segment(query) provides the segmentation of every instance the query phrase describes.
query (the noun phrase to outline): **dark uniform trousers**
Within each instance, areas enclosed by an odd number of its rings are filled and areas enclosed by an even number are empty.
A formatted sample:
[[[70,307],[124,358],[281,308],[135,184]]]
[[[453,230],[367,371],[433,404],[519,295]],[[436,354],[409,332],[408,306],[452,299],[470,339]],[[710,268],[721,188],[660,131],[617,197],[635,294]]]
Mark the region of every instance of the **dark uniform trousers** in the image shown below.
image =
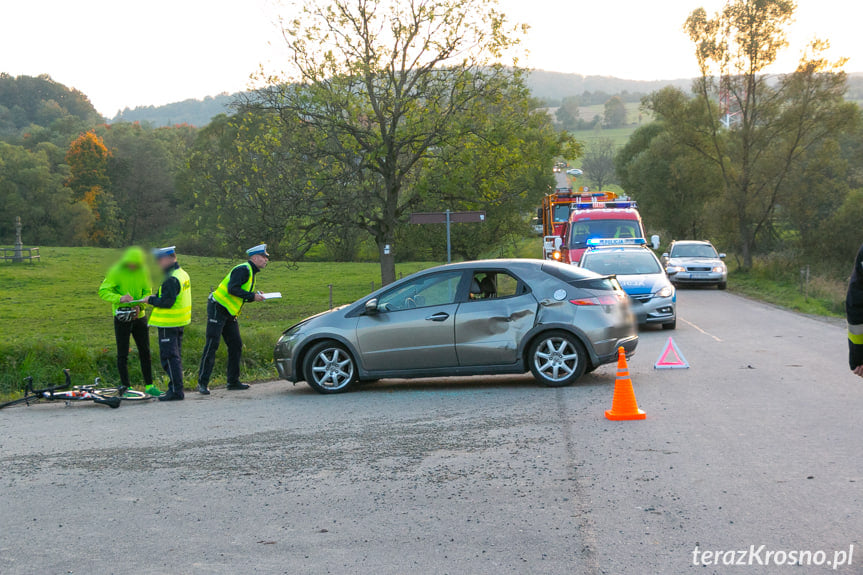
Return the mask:
[[[158,331],[161,365],[168,375],[170,380],[169,387],[169,391],[180,397],[184,397],[183,384],[183,374],[181,352],[184,327],[159,327]]]
[[[206,340],[198,375],[198,385],[204,387],[208,386],[214,365],[216,352],[220,344],[220,338],[224,339],[228,349],[227,381],[228,385],[240,384],[240,363],[242,355],[242,341],[237,317],[232,315],[220,304],[210,296],[207,307],[207,317]]]
[[[130,322],[118,321],[115,316],[114,321],[115,338],[117,349],[117,365],[122,387],[129,387],[130,383],[128,368],[128,362],[130,335],[134,340],[138,350],[144,384],[150,386],[153,382],[150,346],[147,319],[142,317]]]

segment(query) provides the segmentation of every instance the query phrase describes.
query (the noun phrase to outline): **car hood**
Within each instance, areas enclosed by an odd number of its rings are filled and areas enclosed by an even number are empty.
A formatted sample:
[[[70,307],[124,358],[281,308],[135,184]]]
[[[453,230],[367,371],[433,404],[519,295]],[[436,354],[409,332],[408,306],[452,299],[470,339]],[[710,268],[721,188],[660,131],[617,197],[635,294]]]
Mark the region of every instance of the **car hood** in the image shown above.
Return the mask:
[[[666,265],[685,266],[689,265],[704,266],[709,266],[713,267],[722,263],[722,260],[718,258],[669,258]]]
[[[283,332],[283,335],[288,332],[292,330],[308,323],[312,321],[343,309],[348,307],[352,304],[346,304],[305,318],[291,326]]]
[[[627,294],[632,296],[656,293],[664,287],[670,284],[667,276],[662,272],[657,274],[619,275],[616,276],[621,286]]]

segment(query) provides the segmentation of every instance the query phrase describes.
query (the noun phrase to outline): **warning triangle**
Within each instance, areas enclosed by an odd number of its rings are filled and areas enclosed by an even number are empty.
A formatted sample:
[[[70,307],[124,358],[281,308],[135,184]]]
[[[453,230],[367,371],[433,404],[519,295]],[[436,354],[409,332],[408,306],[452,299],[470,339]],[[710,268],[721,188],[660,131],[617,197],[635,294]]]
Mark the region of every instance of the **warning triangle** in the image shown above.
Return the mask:
[[[673,338],[669,337],[666,345],[659,357],[654,366],[655,369],[685,369],[690,367]]]

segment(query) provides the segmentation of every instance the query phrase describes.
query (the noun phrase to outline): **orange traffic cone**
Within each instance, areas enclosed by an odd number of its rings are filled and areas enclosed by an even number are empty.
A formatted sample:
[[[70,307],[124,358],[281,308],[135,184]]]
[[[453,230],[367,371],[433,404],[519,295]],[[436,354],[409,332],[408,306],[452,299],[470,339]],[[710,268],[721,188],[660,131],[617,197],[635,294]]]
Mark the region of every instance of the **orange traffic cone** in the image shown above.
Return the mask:
[[[614,392],[612,409],[604,412],[607,419],[616,421],[627,420],[641,420],[646,418],[645,412],[639,409],[636,400],[630,376],[624,348],[619,346],[618,353],[618,368]]]

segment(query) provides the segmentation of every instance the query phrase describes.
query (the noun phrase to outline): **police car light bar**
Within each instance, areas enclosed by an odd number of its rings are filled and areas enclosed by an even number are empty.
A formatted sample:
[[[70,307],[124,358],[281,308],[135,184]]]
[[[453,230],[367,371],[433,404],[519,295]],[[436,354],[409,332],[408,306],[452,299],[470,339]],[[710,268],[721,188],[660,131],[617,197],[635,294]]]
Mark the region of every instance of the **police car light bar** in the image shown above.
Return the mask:
[[[646,245],[647,241],[643,238],[591,238],[586,241],[588,246],[594,247],[599,246],[636,245]]]
[[[637,203],[634,201],[597,201],[593,203],[576,203],[576,209],[593,209],[616,208],[620,209],[625,208],[637,208]]]

